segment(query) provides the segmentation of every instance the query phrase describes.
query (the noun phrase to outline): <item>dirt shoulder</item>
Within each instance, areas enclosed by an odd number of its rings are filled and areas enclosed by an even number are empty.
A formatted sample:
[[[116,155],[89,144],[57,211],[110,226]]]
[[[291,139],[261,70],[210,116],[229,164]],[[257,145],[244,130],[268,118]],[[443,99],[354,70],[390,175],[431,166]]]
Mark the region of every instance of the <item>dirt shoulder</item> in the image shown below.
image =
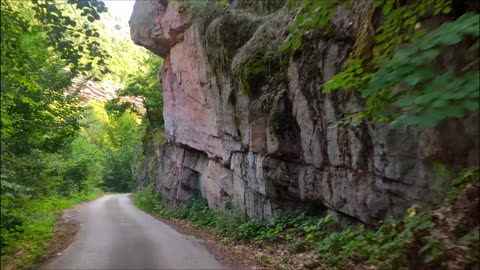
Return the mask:
[[[221,243],[221,239],[219,239],[211,233],[207,231],[203,231],[193,227],[187,221],[183,220],[169,220],[161,218],[157,216],[152,215],[152,216],[173,228],[177,231],[185,235],[192,236],[198,239],[202,240],[203,244],[214,257],[223,265],[231,269],[252,269],[252,266],[248,259],[242,254],[240,254],[234,250],[232,250],[232,247]]]
[[[236,241],[230,238],[221,237],[211,230],[204,230],[193,227],[188,221],[176,219],[166,219],[150,214],[153,217],[161,221],[183,234],[193,236],[198,239],[202,240],[204,245],[215,258],[222,264],[230,269],[253,269],[257,270],[270,269],[313,269],[318,268],[319,262],[313,253],[292,254],[288,251],[286,243],[276,242],[272,242]]]
[[[53,236],[49,241],[46,248],[47,253],[37,264],[37,268],[47,264],[57,256],[61,256],[63,252],[69,245],[75,241],[79,230],[80,229],[79,214],[80,209],[86,205],[89,201],[85,201],[69,209],[63,211],[59,216],[53,227]]]

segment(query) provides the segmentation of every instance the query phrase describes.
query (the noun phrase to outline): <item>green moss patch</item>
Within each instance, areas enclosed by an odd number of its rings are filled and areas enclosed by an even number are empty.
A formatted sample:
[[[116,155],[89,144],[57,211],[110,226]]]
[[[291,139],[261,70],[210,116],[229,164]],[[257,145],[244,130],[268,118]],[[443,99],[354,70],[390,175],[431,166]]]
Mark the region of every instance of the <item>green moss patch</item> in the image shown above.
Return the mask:
[[[233,57],[238,49],[251,38],[253,34],[258,27],[260,21],[248,15],[235,14],[230,12],[214,20],[208,27],[205,34],[205,46],[209,60],[215,72],[230,73],[230,67]]]
[[[280,57],[274,52],[261,49],[249,56],[246,61],[239,65],[233,70],[234,74],[238,81],[243,93],[252,98],[256,98],[260,96],[262,87],[267,83],[273,83],[270,78],[274,78],[276,74],[280,73],[281,65]]]

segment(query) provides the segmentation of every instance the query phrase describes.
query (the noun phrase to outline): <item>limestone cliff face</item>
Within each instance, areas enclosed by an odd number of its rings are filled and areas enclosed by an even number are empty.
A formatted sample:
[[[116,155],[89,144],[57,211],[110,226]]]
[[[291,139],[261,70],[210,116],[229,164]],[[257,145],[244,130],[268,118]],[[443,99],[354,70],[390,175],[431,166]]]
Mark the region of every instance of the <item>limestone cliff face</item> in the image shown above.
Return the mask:
[[[478,115],[459,121],[447,121],[434,129],[419,131],[413,128],[391,129],[387,125],[364,122],[355,126],[344,127],[332,125],[345,116],[362,108],[361,100],[355,94],[347,95],[341,91],[322,94],[322,85],[340,71],[342,64],[352,51],[356,37],[363,23],[365,9],[372,1],[355,1],[350,10],[339,8],[333,18],[334,34],[307,33],[303,49],[284,62],[275,52],[284,39],[294,16],[285,9],[279,9],[268,15],[250,15],[240,12],[233,12],[211,18],[190,22],[187,15],[177,11],[177,3],[172,0],[137,1],[130,22],[132,40],[164,58],[161,79],[163,83],[165,131],[168,143],[161,145],[146,141],[147,161],[145,171],[138,176],[141,185],[152,181],[167,205],[179,205],[191,198],[194,190],[200,190],[211,207],[222,208],[239,205],[248,216],[269,220],[285,208],[304,208],[318,214],[327,213],[371,223],[388,216],[401,217],[412,204],[428,206],[441,200],[452,178],[441,169],[443,164],[453,171],[479,162]]]

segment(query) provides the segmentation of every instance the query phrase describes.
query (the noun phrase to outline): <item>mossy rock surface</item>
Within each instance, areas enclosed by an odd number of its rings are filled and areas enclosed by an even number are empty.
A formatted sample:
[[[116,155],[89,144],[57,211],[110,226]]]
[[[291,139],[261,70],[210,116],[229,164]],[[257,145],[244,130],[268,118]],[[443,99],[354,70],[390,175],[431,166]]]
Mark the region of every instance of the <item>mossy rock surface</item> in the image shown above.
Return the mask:
[[[230,67],[232,60],[238,49],[250,39],[262,21],[249,15],[230,12],[215,19],[211,22],[206,30],[204,41],[209,60],[215,72],[230,73]]]
[[[240,0],[238,8],[261,14],[268,14],[276,11],[283,7],[287,1],[285,0]]]
[[[274,88],[284,82],[282,74],[282,63],[284,63],[283,56],[279,49],[284,39],[281,33],[286,29],[289,21],[288,13],[282,9],[274,14],[264,17],[264,22],[255,32],[249,41],[242,46],[232,60],[231,69],[233,72],[234,78],[238,83],[243,93],[253,99],[260,97],[266,91],[271,88]]]
[[[268,88],[271,86],[278,84],[275,80],[279,76],[275,76],[281,72],[281,59],[275,52],[263,50],[259,50],[253,54],[241,65],[234,70],[234,74],[240,85],[242,92],[246,95],[252,98],[258,98],[262,93],[261,89],[266,86]]]

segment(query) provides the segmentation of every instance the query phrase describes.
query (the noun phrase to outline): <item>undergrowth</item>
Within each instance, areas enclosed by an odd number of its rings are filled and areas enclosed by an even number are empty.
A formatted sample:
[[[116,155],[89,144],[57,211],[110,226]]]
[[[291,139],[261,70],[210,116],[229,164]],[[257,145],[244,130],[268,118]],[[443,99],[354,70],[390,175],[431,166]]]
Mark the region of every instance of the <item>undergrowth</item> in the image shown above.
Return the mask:
[[[183,219],[189,221],[194,227],[202,229],[211,229],[217,234],[237,240],[285,244],[291,254],[315,251],[324,269],[347,269],[355,265],[362,265],[371,269],[467,269],[478,263],[478,248],[479,226],[474,214],[478,212],[478,191],[479,177],[478,170],[465,170],[454,182],[451,193],[447,196],[443,205],[436,209],[422,211],[419,206],[414,206],[409,209],[407,215],[401,220],[386,219],[373,228],[366,228],[361,225],[354,227],[341,227],[332,216],[319,217],[309,216],[299,211],[287,212],[276,218],[270,223],[246,218],[236,210],[222,211],[208,208],[207,201],[199,196],[194,197],[185,207],[166,208],[151,186],[132,195],[132,199],[140,209],[167,219]],[[465,225],[466,220],[473,221]]]
[[[1,198],[2,209],[1,214],[1,220],[2,224],[0,237],[1,253],[1,269],[31,269],[38,260],[47,254],[46,247],[48,240],[53,236],[53,226],[59,214],[64,210],[72,207],[80,202],[93,199],[100,196],[100,192],[90,194],[76,194],[69,198],[61,197],[48,197],[32,199],[26,196],[18,197],[14,199],[4,195]]]

